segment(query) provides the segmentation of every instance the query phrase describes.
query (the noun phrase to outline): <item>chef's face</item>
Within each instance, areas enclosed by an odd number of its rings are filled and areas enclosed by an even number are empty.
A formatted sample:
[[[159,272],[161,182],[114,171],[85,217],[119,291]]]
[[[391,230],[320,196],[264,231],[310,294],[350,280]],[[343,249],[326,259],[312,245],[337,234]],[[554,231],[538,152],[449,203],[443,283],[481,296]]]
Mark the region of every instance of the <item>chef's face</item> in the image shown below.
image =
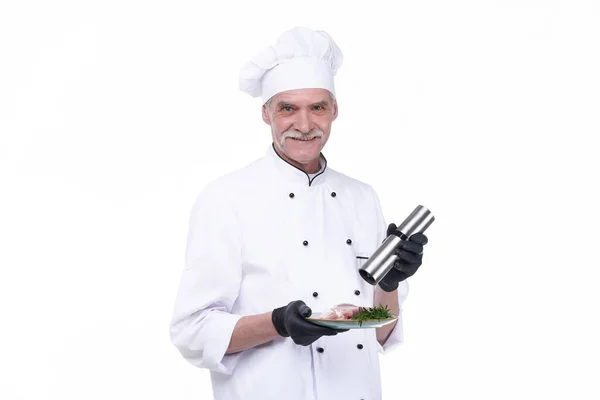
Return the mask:
[[[330,92],[324,89],[299,89],[279,93],[272,97],[263,107],[262,114],[264,122],[271,126],[273,141],[278,152],[287,161],[309,173],[313,173],[319,170],[318,158],[329,137],[332,122],[337,118],[337,103],[332,98]]]

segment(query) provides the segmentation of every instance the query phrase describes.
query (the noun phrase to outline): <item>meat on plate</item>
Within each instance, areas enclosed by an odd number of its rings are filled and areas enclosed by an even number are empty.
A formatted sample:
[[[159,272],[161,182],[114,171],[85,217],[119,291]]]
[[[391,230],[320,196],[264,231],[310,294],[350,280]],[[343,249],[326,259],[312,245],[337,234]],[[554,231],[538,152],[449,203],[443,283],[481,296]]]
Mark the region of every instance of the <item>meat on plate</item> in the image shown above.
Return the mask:
[[[360,312],[359,307],[352,304],[344,303],[342,304],[338,304],[333,307],[322,312],[319,318],[324,319],[347,320],[351,320],[355,316],[357,316]]]

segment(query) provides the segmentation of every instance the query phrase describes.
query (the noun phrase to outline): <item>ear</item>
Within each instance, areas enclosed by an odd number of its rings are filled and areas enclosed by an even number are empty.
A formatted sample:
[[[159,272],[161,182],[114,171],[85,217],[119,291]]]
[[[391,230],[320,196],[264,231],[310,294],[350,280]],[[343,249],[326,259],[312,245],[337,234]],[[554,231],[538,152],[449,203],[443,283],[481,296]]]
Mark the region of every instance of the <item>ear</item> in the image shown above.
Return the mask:
[[[262,118],[264,122],[268,125],[271,125],[271,121],[269,116],[268,113],[267,105],[265,103],[262,107]]]
[[[338,115],[338,105],[337,100],[335,100],[333,106],[333,117],[332,121],[335,121]]]

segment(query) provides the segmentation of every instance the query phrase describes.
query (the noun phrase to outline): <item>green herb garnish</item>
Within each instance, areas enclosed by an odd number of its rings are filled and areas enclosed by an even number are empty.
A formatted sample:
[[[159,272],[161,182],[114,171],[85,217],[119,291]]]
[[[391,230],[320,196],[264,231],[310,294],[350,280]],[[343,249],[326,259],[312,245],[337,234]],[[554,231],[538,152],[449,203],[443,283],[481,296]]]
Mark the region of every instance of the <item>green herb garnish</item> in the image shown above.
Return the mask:
[[[359,322],[359,326],[362,326],[362,322],[368,320],[379,320],[384,319],[393,318],[393,316],[390,312],[387,305],[386,306],[380,305],[381,306],[367,308],[363,307],[359,307],[359,314],[351,318],[354,320],[356,320]]]

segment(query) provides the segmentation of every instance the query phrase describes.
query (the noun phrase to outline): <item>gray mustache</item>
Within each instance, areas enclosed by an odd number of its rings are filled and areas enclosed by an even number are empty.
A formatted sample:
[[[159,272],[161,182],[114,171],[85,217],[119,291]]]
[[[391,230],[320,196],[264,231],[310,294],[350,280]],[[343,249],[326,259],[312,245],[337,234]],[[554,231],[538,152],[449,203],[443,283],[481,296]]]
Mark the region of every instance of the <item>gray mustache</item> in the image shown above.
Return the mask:
[[[323,132],[319,129],[314,129],[316,130],[311,130],[308,134],[304,134],[301,132],[294,130],[285,131],[282,135],[280,142],[281,149],[285,147],[285,142],[286,138],[304,138],[313,136],[316,137],[323,138],[324,136]]]
[[[287,138],[296,138],[317,137],[323,137],[323,132],[320,130],[313,130],[306,134],[298,131],[288,131],[284,132],[282,136],[282,140],[286,139]]]

